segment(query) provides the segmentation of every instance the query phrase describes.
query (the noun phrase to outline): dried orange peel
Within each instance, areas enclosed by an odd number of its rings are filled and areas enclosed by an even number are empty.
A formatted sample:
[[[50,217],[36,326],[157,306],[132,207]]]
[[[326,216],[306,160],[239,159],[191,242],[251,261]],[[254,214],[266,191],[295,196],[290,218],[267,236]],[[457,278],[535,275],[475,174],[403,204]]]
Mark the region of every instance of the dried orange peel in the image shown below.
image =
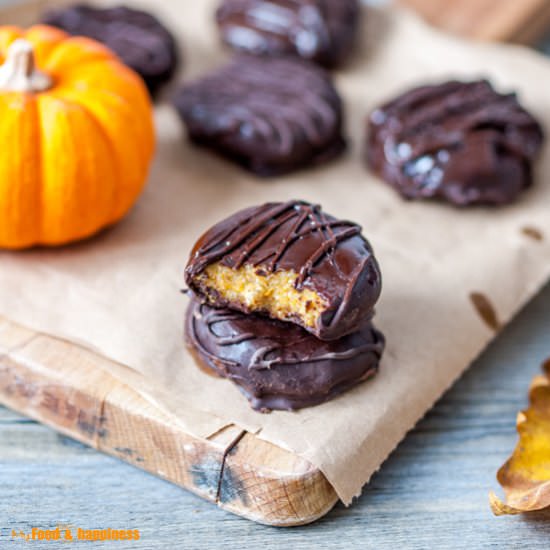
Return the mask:
[[[489,496],[490,504],[494,515],[515,514],[532,511],[541,510],[550,506],[550,359],[543,366],[544,375],[536,376],[531,385],[529,397],[530,405],[528,409],[519,413],[517,419],[517,428],[520,438],[512,457],[498,470],[497,479],[504,491],[506,499],[503,503],[493,492]]]

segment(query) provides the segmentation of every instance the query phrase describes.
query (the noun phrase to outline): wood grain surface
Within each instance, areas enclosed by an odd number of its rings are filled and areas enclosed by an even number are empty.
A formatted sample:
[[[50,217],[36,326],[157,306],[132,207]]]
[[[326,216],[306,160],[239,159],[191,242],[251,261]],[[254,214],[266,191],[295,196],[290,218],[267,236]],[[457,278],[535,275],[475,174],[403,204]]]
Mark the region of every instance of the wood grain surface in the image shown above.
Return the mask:
[[[517,411],[526,406],[529,381],[538,371],[543,360],[550,356],[550,289],[549,285],[514,321],[395,451],[353,506],[348,509],[339,504],[325,517],[310,526],[282,529],[263,526],[240,519],[183,490],[93,450],[6,409],[0,408],[0,548],[53,548],[52,543],[11,542],[10,529],[27,531],[34,526],[52,528],[59,524],[95,528],[140,528],[142,539],[137,543],[94,543],[94,549],[128,548],[146,550],[219,548],[236,545],[240,548],[308,549],[312,548],[409,549],[453,549],[460,548],[547,549],[550,538],[550,511],[523,516],[493,518],[488,505],[488,490],[497,488],[494,474],[513,449],[516,441],[515,420]],[[86,543],[75,543],[71,548],[85,547]]]
[[[457,34],[483,40],[510,41],[528,44],[532,44],[540,38],[550,27],[550,2],[545,0],[397,0],[403,5],[412,8],[423,16],[431,23],[447,31]]]
[[[31,331],[0,317],[0,402],[96,449],[109,454],[192,491],[223,508],[258,522],[280,526],[298,525],[312,522],[328,512],[337,500],[336,494],[324,476],[307,461],[234,426],[227,427],[205,440],[194,437],[183,430],[175,418],[143,398],[131,386],[132,377],[140,376],[129,369],[123,382],[111,374],[108,360],[72,344]]]

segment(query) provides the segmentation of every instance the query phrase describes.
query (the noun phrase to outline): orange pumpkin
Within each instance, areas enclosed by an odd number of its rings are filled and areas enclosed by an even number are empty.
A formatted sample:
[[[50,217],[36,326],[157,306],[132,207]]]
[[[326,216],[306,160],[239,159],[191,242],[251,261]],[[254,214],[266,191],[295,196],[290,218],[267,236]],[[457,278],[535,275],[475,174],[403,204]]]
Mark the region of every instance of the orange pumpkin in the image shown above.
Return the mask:
[[[107,48],[92,40],[81,37],[70,37],[60,30],[40,25],[25,31],[15,27],[0,26],[0,247],[16,249],[37,245],[57,245],[84,238],[121,219],[135,202],[146,180],[154,149],[154,131],[151,101],[142,81],[133,71],[122,64]]]

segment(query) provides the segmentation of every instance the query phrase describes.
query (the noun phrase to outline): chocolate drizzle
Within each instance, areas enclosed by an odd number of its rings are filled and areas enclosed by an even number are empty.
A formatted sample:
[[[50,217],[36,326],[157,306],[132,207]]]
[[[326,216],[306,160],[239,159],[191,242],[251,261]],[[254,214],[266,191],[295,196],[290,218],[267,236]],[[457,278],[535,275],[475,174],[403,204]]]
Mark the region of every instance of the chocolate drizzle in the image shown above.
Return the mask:
[[[216,17],[224,41],[233,48],[257,55],[284,55],[293,54],[319,63],[327,67],[333,67],[342,63],[348,55],[355,40],[360,13],[358,0],[224,0],[217,12]]]
[[[230,310],[211,308],[203,304],[198,306],[200,314],[194,316],[193,325],[196,334],[195,322],[198,317],[200,323],[205,323],[212,338],[213,344],[219,347],[233,346],[261,338],[267,341],[253,353],[248,368],[253,369],[269,369],[278,365],[299,365],[306,362],[335,361],[354,358],[364,353],[377,350],[377,346],[371,342],[339,351],[333,351],[322,353],[317,348],[312,355],[306,358],[297,356],[293,353],[289,357],[285,357],[285,346],[280,338],[258,336],[262,331],[240,333],[236,331],[228,335],[219,335],[215,329],[216,325],[228,323],[237,323],[243,317],[242,313]],[[311,340],[311,335],[304,331],[302,335],[292,341],[292,345],[299,345]],[[281,330],[288,330],[288,325],[280,325]],[[285,337],[284,342],[289,342]],[[237,363],[229,361],[234,365]],[[318,348],[323,347],[318,344]],[[268,358],[269,354],[273,357]]]
[[[322,231],[324,238],[317,247],[300,267],[295,287],[302,288],[305,280],[310,276],[314,265],[327,255],[334,264],[334,251],[338,243],[361,233],[361,227],[351,222],[346,221],[330,220],[321,210],[320,205],[313,205],[300,201],[289,201],[285,203],[267,203],[265,213],[259,216],[250,216],[238,227],[234,227],[220,238],[197,251],[200,261],[195,269],[200,270],[207,265],[217,261],[238,248],[242,249],[232,267],[238,269],[243,266],[246,260],[251,257],[268,238],[291,220],[296,221],[282,237],[279,247],[254,261],[251,265],[260,266],[270,274],[276,271],[280,260],[294,242],[315,231]],[[333,228],[344,227],[345,229],[339,233],[334,233]],[[309,226],[302,230],[305,220],[309,221]],[[233,240],[228,239],[239,232]]]
[[[534,240],[538,241],[542,241],[544,240],[544,236],[542,232],[542,231],[535,227],[531,226],[524,226],[521,230],[522,233],[527,236]]]
[[[384,340],[381,334],[368,322],[357,332],[333,342],[322,342],[295,325],[225,309],[214,309],[193,299],[189,305],[186,324],[186,340],[201,361],[218,374],[231,379],[240,386],[256,409],[294,409],[321,403],[331,398],[374,374],[384,348]]]
[[[237,269],[246,264],[258,268],[259,275],[283,270],[297,273],[295,287],[299,290],[306,288],[313,290],[322,296],[329,305],[312,332],[322,339],[334,339],[353,331],[370,316],[381,289],[381,279],[378,267],[369,244],[361,234],[361,227],[354,223],[336,219],[324,213],[319,206],[294,200],[283,203],[269,203],[241,211],[216,225],[200,238],[192,252],[186,271],[186,282],[195,293],[209,300],[213,305],[233,307],[244,312],[249,311],[241,304],[227,304],[218,296],[212,299],[212,294],[202,286],[199,275],[210,265],[218,262],[230,268]]]
[[[465,82],[451,81],[440,85],[426,86],[413,89],[374,111],[370,116],[367,155],[369,165],[406,198],[441,197],[457,205],[482,204],[503,204],[513,201],[521,191],[532,184],[531,164],[540,149],[543,139],[543,132],[537,121],[519,104],[515,94],[502,95],[494,91],[487,81]]]
[[[174,99],[174,104],[188,128],[189,137],[198,144],[210,147],[242,164],[260,175],[272,175],[284,173],[312,162],[325,161],[343,151],[345,145],[342,135],[342,106],[341,101],[328,76],[320,69],[303,61],[290,59],[261,59],[241,55],[225,66],[194,83],[183,87]]]
[[[501,324],[499,320],[495,309],[492,303],[485,294],[477,292],[472,292],[470,295],[470,299],[476,310],[486,325],[497,333],[501,329]]]

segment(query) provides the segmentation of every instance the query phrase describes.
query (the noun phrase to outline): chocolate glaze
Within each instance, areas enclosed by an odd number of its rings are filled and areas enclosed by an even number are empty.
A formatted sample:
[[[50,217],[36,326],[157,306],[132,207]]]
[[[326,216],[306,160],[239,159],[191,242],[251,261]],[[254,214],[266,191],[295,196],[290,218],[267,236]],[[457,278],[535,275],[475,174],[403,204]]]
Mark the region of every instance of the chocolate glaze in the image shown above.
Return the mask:
[[[523,234],[529,237],[534,240],[538,241],[542,241],[544,240],[544,236],[542,232],[542,231],[535,227],[531,226],[524,226],[521,230]]]
[[[221,376],[228,378],[237,384],[249,400],[252,407],[263,412],[273,409],[292,410],[319,404],[329,400],[375,374],[384,348],[384,337],[368,321],[359,331],[332,342],[322,342],[295,325],[225,309],[214,309],[193,298],[187,310],[185,336],[187,344],[202,364]]]
[[[328,67],[334,67],[344,62],[350,51],[356,38],[360,13],[359,0],[224,0],[216,13],[216,17],[224,42],[235,49],[258,55],[288,55],[293,54]]]
[[[209,147],[239,163],[259,175],[268,176],[284,173],[311,163],[323,162],[341,153],[345,147],[342,131],[342,103],[327,74],[321,69],[304,61],[289,58],[263,59],[251,56],[239,56],[227,65],[194,83],[183,87],[174,99],[174,103],[188,130],[189,137],[198,144]]]
[[[476,310],[487,326],[496,332],[501,329],[501,324],[499,320],[495,309],[492,303],[486,295],[478,292],[472,292],[470,295],[470,299]]]
[[[45,13],[42,17],[42,22],[60,28],[73,35],[87,36],[103,43],[117,54],[125,64],[129,66],[141,75],[152,94],[160,86],[171,78],[177,65],[177,51],[174,37],[157,19],[148,13],[122,6],[107,8],[99,8],[83,4],[79,4],[70,7],[53,10]]]
[[[438,197],[460,206],[475,204],[503,204],[513,202],[520,192],[532,184],[532,163],[543,143],[543,132],[538,122],[519,104],[515,94],[502,95],[494,91],[488,81],[463,82],[452,81],[442,84],[415,88],[377,109],[370,115],[367,156],[370,166],[407,199]]]
[[[205,270],[208,265],[218,262],[228,267],[237,269],[245,264],[257,267],[260,274],[292,270],[298,274],[296,285],[298,289],[308,288],[320,294],[328,303],[327,309],[320,315],[314,328],[303,326],[320,339],[333,340],[355,331],[372,315],[373,308],[381,292],[381,275],[370,244],[361,234],[361,227],[354,223],[337,219],[323,212],[319,206],[302,201],[291,200],[285,203],[267,203],[240,211],[212,227],[197,242],[192,251],[185,272],[186,283],[194,292],[212,305],[220,307],[229,307],[248,313],[247,307],[239,303],[227,303],[221,296],[207,288],[196,277]],[[298,317],[287,320],[303,325]]]

